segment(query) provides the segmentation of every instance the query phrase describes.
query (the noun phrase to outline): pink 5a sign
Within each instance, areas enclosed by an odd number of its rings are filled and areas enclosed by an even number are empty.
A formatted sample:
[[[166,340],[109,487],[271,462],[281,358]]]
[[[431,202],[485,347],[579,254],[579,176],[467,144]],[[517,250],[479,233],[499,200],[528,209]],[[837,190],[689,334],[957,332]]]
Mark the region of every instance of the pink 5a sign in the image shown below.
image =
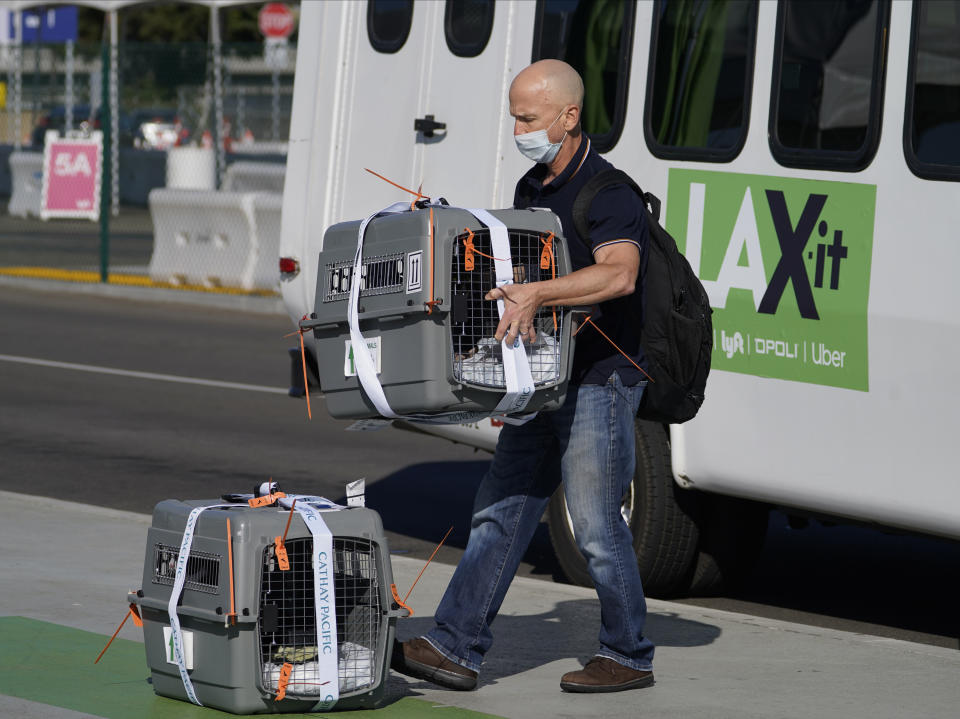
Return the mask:
[[[99,216],[100,194],[102,170],[102,132],[93,132],[86,138],[61,138],[57,132],[51,131],[46,134],[44,154],[41,217],[45,220],[51,218],[82,218],[96,220]]]

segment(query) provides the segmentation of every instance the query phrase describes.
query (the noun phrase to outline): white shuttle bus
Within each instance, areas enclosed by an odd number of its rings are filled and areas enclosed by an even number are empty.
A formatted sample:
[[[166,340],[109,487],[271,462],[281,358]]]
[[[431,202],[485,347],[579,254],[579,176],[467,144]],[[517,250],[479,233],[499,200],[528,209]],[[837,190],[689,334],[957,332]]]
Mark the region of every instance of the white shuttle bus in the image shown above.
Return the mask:
[[[578,68],[587,84],[582,119],[596,149],[664,202],[661,219],[704,283],[713,307],[714,349],[705,402],[697,418],[677,427],[637,422],[638,464],[634,485],[623,503],[648,591],[654,595],[712,592],[736,578],[760,548],[767,507],[960,539],[960,477],[953,448],[960,440],[960,289],[960,0],[825,0],[821,2],[730,0],[373,0],[303,3],[282,227],[283,299],[294,321],[313,310],[318,256],[326,226],[357,218],[409,196],[364,171],[367,167],[405,186],[466,207],[509,207],[517,180],[530,166],[515,149],[508,109],[508,86],[517,72],[535,59],[560,57]],[[589,582],[571,536],[562,497],[555,497],[548,516],[560,563],[574,582]],[[484,423],[445,429],[447,437],[492,450],[498,429]]]

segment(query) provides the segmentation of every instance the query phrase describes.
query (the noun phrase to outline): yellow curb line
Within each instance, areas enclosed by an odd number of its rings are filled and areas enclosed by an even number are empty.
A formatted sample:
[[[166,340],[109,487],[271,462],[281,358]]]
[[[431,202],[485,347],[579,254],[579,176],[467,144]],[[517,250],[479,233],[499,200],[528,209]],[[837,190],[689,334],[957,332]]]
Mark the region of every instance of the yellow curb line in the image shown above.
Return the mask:
[[[179,290],[222,294],[273,297],[279,296],[278,292],[266,290],[245,290],[241,288],[166,283],[153,281],[149,276],[114,273],[110,273],[106,284]],[[101,277],[99,272],[76,270],[66,270],[42,267],[0,267],[0,275],[83,283],[101,283]]]

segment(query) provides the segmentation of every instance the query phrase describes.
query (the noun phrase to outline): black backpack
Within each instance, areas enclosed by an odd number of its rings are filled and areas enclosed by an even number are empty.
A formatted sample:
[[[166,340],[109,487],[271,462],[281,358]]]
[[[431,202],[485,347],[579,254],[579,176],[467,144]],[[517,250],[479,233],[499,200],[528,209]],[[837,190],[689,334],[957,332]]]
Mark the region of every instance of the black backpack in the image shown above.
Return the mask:
[[[577,195],[573,207],[573,222],[580,237],[589,249],[588,210],[594,198],[602,189],[615,184],[626,184],[639,195],[646,210],[650,237],[646,269],[642,278],[644,322],[641,332],[641,343],[649,364],[650,381],[645,389],[637,416],[644,419],[675,424],[688,421],[695,416],[703,401],[713,345],[712,312],[707,294],[685,257],[680,253],[673,237],[659,224],[660,200],[650,193],[646,193],[624,172],[614,169],[600,172],[589,180]]]

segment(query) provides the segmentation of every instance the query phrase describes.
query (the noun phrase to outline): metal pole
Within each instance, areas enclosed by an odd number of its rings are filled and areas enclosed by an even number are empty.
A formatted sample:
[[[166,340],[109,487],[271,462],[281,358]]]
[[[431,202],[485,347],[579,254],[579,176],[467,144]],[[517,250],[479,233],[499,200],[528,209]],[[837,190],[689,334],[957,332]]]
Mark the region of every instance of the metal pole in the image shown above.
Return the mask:
[[[237,104],[236,111],[236,120],[238,131],[246,135],[245,114],[245,89],[241,86],[236,89]]]
[[[23,63],[22,32],[22,14],[21,10],[14,10],[14,82],[13,93],[14,115],[14,146],[16,150],[20,150],[22,146],[22,85]]]
[[[118,69],[118,50],[117,46],[118,24],[117,11],[112,9],[109,13],[110,30],[109,95],[111,129],[110,136],[111,154],[111,207],[113,215],[117,216],[119,212],[119,134]]]
[[[112,120],[111,115],[112,109],[109,100],[109,83],[110,67],[109,58],[110,50],[107,43],[103,43],[101,53],[102,80],[101,85],[103,97],[101,102],[102,120],[101,125],[103,132],[100,209],[100,274],[101,282],[109,282],[109,240],[110,204],[112,180]]]
[[[74,97],[74,44],[72,40],[67,40],[65,44],[65,58],[66,62],[65,73],[65,131],[69,132],[73,127]]]
[[[278,68],[273,70],[272,77],[272,90],[271,127],[272,137],[274,141],[280,141],[280,76]]]
[[[214,124],[213,135],[216,157],[216,186],[218,189],[221,185],[226,163],[224,139],[222,135],[223,131],[223,101],[221,45],[218,10],[216,6],[210,6],[210,34],[213,57],[214,91]]]

